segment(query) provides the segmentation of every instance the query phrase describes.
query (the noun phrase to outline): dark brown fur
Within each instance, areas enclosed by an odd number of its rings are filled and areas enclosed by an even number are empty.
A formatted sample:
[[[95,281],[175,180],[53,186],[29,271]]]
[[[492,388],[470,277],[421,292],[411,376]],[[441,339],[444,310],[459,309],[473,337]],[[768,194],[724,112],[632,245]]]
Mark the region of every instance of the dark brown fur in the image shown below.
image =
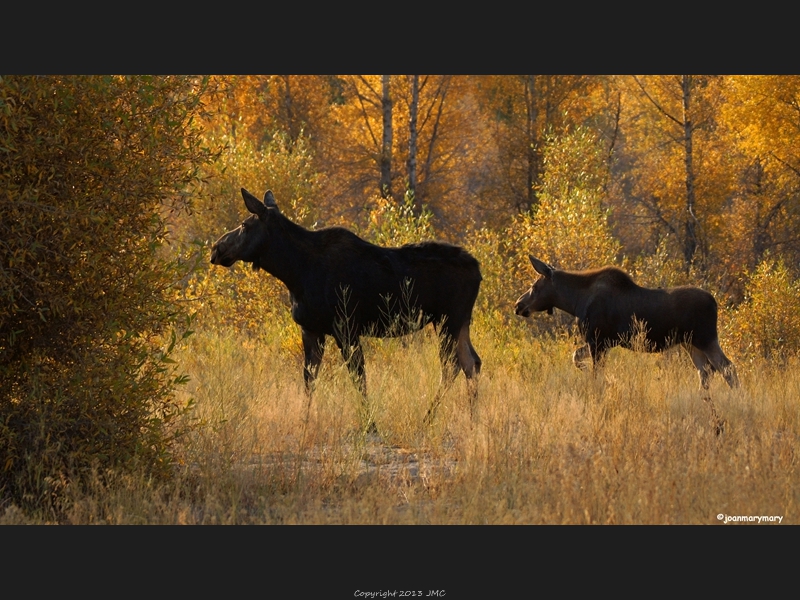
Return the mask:
[[[697,287],[683,286],[666,289],[651,289],[638,286],[624,271],[614,267],[578,272],[557,270],[531,256],[531,263],[541,276],[526,293],[517,300],[515,307],[516,314],[527,317],[533,311],[549,311],[558,308],[576,317],[586,345],[575,352],[574,359],[577,364],[589,354],[596,365],[610,348],[617,346],[629,347],[636,338],[638,321],[644,335],[644,349],[655,353],[680,343],[688,351],[699,373],[701,386],[708,389],[708,378],[711,372],[720,371],[732,388],[739,383],[734,368],[719,346],[717,330],[717,303],[711,294]]]
[[[262,269],[280,279],[290,291],[293,318],[301,328],[305,356],[304,377],[309,391],[321,363],[326,335],[334,338],[362,392],[366,395],[366,381],[360,336],[382,337],[403,335],[431,322],[440,333],[444,384],[449,385],[461,368],[469,380],[480,372],[481,361],[469,338],[469,327],[474,303],[478,294],[481,278],[478,261],[461,247],[439,242],[424,242],[395,248],[377,247],[340,226],[310,232],[280,214],[271,191],[266,192],[263,203],[242,188],[245,205],[252,214],[238,228],[223,235],[212,247],[211,263],[228,267],[238,260],[251,263],[254,269]]]

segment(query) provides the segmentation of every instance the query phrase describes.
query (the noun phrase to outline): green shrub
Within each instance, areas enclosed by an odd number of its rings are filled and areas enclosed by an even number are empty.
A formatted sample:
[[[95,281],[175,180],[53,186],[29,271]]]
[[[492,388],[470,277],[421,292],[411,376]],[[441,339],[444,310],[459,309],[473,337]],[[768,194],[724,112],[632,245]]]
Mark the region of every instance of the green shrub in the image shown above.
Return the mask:
[[[210,247],[222,234],[238,226],[248,214],[240,190],[244,187],[260,197],[268,189],[272,190],[282,213],[290,219],[306,227],[312,227],[316,216],[312,202],[319,190],[318,181],[312,167],[312,155],[304,137],[300,135],[291,145],[281,135],[257,148],[247,137],[236,137],[220,131],[211,124],[204,132],[204,137],[210,145],[224,144],[219,160],[203,169],[204,186],[197,197],[191,214],[183,214],[171,221],[181,245],[176,251],[188,265],[192,265],[192,272],[180,285],[180,300],[192,306],[198,327],[206,331],[236,331],[256,340],[271,341],[278,337],[281,348],[290,354],[302,355],[300,332],[291,319],[288,291],[279,280],[263,272],[254,272],[249,265],[239,262],[227,269],[209,264]]]
[[[800,351],[800,280],[794,279],[783,260],[767,259],[759,264],[755,272],[745,286],[745,301],[733,311],[727,333],[742,355],[749,358],[758,357],[783,360]]]
[[[186,77],[69,77],[13,76],[0,79],[0,364],[0,501],[40,507],[58,499],[58,491],[78,473],[139,467],[158,473],[168,465],[173,418],[182,410],[173,397],[174,386],[182,382],[169,356],[187,312],[171,300],[170,285],[184,275],[180,263],[168,259],[163,247],[168,238],[165,215],[188,206],[187,186],[196,180],[198,167],[211,158],[191,124],[202,108],[205,81]]]
[[[374,205],[369,212],[368,225],[362,235],[373,243],[383,246],[400,246],[404,244],[436,239],[436,235],[432,223],[433,215],[425,206],[418,215],[414,210],[414,199],[412,194],[406,194],[403,203],[399,204],[390,199],[376,197]]]
[[[511,227],[508,237],[517,255],[516,264],[530,272],[528,254],[532,254],[560,269],[577,270],[597,267],[615,263],[620,251],[620,243],[613,237],[608,221],[608,211],[603,205],[608,176],[608,167],[603,154],[603,149],[597,137],[586,129],[579,128],[569,134],[549,139],[544,151],[544,172],[539,192],[539,204],[529,212],[519,215]]]
[[[602,203],[608,172],[601,145],[595,136],[585,129],[578,129],[570,133],[549,139],[544,151],[545,170],[539,192],[539,204],[530,211],[517,215],[504,232],[484,228],[468,233],[466,245],[480,261],[484,279],[477,305],[495,327],[502,328],[519,321],[513,310],[514,303],[537,277],[527,257],[531,254],[562,269],[572,270],[596,267],[616,262],[621,245],[613,236],[607,220],[607,212]],[[546,321],[533,320],[539,332],[558,329],[571,320],[550,319]]]

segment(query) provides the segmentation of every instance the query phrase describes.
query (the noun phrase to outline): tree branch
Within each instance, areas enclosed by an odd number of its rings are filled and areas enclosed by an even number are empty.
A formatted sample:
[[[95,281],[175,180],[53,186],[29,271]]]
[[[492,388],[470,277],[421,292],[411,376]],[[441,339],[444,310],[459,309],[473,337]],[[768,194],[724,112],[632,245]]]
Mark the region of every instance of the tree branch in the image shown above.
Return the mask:
[[[642,83],[638,79],[636,76],[632,76],[634,80],[640,88],[643,93],[646,97],[661,114],[675,123],[683,128],[684,123],[673,116],[662,107],[647,91]]]

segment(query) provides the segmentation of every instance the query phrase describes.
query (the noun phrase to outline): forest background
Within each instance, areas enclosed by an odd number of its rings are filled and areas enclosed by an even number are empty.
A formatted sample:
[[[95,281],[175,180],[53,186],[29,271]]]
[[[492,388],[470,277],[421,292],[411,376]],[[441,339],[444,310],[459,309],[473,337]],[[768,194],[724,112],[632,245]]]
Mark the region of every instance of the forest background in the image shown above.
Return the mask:
[[[276,345],[290,359],[299,356],[299,336],[288,315],[286,293],[278,281],[239,267],[223,272],[208,265],[210,243],[242,220],[241,186],[259,195],[271,188],[283,213],[310,229],[340,224],[381,245],[436,238],[463,245],[480,260],[484,279],[474,318],[502,344],[520,344],[513,335],[569,336],[570,319],[536,320],[526,325],[513,315],[513,301],[532,281],[528,253],[566,270],[613,264],[626,268],[641,285],[662,286],[690,283],[709,289],[719,301],[722,345],[737,364],[789,364],[800,347],[800,77],[716,75],[600,76],[558,75],[253,75],[249,76],[11,76],[0,78],[0,181],[3,191],[0,226],[0,452],[2,503],[62,515],[65,492],[77,475],[137,470],[168,478],[177,461],[175,447],[197,424],[185,418],[193,409],[177,391],[189,381],[175,352],[196,331],[230,331]]]

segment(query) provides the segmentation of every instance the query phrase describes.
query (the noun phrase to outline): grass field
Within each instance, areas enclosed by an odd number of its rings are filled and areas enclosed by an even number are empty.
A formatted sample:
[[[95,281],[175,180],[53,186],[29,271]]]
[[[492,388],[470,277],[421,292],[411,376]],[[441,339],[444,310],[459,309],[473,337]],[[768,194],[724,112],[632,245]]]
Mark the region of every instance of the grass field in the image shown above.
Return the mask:
[[[473,341],[484,362],[475,414],[471,419],[463,375],[446,394],[431,426],[422,422],[439,385],[440,372],[435,335],[429,329],[403,339],[370,340],[365,344],[369,403],[363,404],[334,345],[330,341],[311,405],[302,386],[300,343],[256,341],[236,334],[196,333],[182,352],[180,361],[191,382],[180,393],[195,403],[188,415],[193,430],[180,440],[175,480],[166,484],[130,477],[113,479],[73,495],[67,515],[72,523],[501,524],[719,524],[727,517],[782,517],[782,524],[799,522],[800,480],[795,456],[800,428],[800,377],[796,358],[779,367],[757,362],[738,365],[742,386],[732,391],[715,375],[710,391],[726,429],[716,436],[710,409],[702,400],[696,372],[682,350],[654,356],[620,349],[611,352],[604,367],[594,374],[574,368],[570,355],[578,342],[569,338],[536,337],[521,324],[497,337],[492,330],[474,327]],[[2,517],[2,523],[30,522],[12,509]],[[369,416],[378,424],[378,436],[361,432]]]

